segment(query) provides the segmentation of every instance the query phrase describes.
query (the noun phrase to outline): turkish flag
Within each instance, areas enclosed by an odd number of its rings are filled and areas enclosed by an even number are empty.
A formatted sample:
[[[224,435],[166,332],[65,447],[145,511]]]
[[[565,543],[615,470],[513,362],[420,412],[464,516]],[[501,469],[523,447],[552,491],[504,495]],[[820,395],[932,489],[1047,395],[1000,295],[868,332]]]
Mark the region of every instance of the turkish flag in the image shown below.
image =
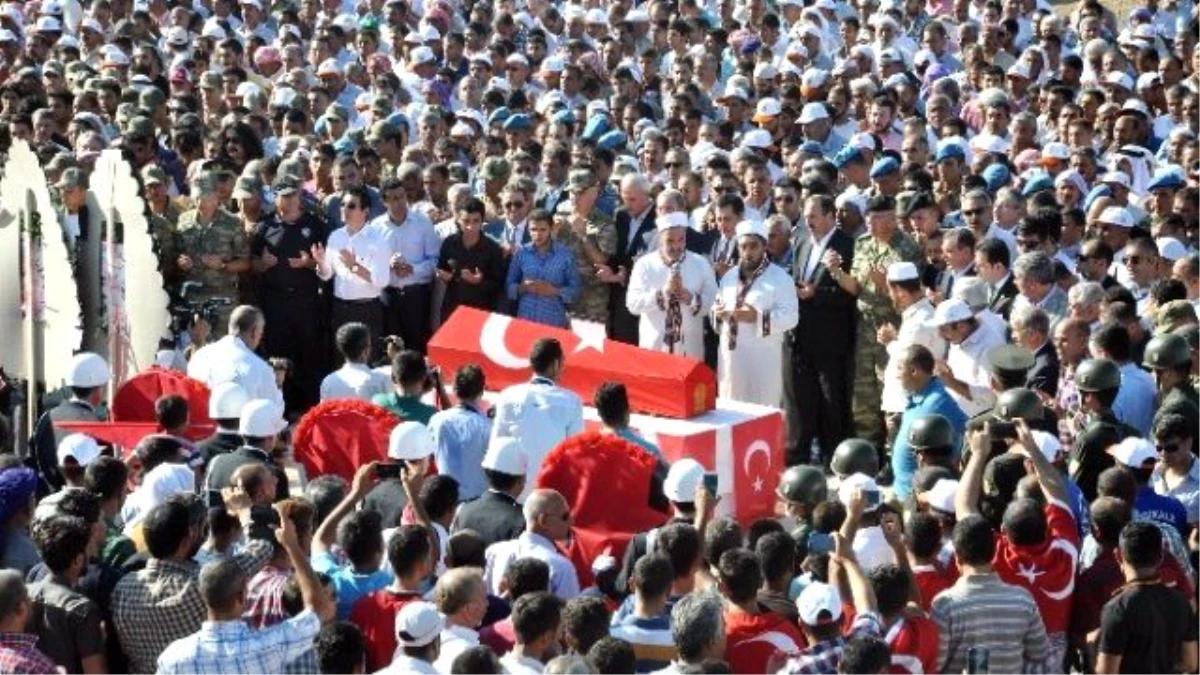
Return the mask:
[[[680,419],[696,416],[715,408],[716,382],[714,373],[704,363],[679,356],[649,350],[602,338],[583,328],[574,331],[552,327],[460,305],[428,344],[428,354],[444,371],[451,372],[468,363],[478,364],[485,372],[489,389],[497,390],[529,380],[533,375],[527,357],[532,346],[540,337],[558,338],[566,355],[566,364],[560,384],[590,401],[598,387],[606,381],[616,380],[626,384],[632,411]]]
[[[162,433],[156,422],[69,422],[55,422],[54,426],[65,431],[85,434],[101,442],[117,446],[129,452],[146,436]],[[215,431],[215,424],[189,425],[185,435],[191,440],[207,438]]]
[[[120,386],[110,403],[111,417],[114,422],[156,422],[155,403],[160,397],[173,394],[182,396],[188,401],[190,427],[187,435],[190,440],[201,440],[211,433],[214,421],[209,417],[208,408],[210,392],[205,384],[176,371],[157,367],[153,367],[131,377]]]
[[[775,515],[775,494],[781,472],[785,467],[782,417],[780,412],[760,417],[753,417],[730,427],[730,434],[734,491],[737,498],[735,504],[735,514],[739,521],[746,522]]]
[[[346,399],[333,399],[321,403],[311,409],[300,419],[293,433],[293,453],[296,460],[304,465],[308,476],[313,477],[333,473],[351,482],[358,467],[373,461],[382,461],[386,459],[389,435],[399,420],[384,408],[365,401]]]

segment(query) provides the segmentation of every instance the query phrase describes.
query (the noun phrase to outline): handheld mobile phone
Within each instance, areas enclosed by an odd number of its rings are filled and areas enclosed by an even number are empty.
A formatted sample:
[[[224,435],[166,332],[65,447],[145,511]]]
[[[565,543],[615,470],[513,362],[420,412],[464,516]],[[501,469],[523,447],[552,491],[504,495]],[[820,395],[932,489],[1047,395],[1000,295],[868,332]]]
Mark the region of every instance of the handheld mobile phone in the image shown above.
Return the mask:
[[[1000,420],[995,420],[988,423],[988,431],[992,438],[996,440],[1014,440],[1018,438],[1016,427],[1013,422]]]
[[[879,506],[881,502],[881,492],[877,490],[864,490],[863,494],[865,502],[867,508],[874,508]]]
[[[703,477],[703,484],[706,489],[711,495],[715,496],[718,494],[719,482],[719,476],[715,473],[705,473]]]
[[[809,555],[818,555],[827,554],[833,552],[835,545],[834,539],[831,534],[822,532],[811,532],[808,536],[807,551]]]
[[[271,506],[252,506],[250,514],[250,523],[247,534],[250,539],[268,541],[274,541],[274,530],[280,523],[278,514]]]
[[[388,462],[378,464],[375,471],[377,477],[382,480],[400,478],[403,472],[404,464],[397,462]]]
[[[990,672],[990,650],[986,647],[970,647],[967,652],[967,673],[974,674],[985,674]]]

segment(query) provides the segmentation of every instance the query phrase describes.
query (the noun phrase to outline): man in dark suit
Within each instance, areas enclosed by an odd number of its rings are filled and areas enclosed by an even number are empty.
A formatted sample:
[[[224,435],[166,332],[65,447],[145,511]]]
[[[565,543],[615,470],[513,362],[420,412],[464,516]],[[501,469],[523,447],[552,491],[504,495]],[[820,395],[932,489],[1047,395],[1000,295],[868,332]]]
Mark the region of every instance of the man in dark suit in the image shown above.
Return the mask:
[[[840,287],[826,269],[826,253],[835,252],[841,256],[843,271],[850,270],[855,247],[853,239],[836,225],[836,208],[834,199],[827,195],[812,195],[805,201],[804,214],[812,235],[796,249],[792,270],[800,305],[800,319],[789,340],[791,353],[791,368],[784,373],[785,407],[788,417],[788,465],[807,461],[813,441],[819,442],[821,463],[828,461],[834,449],[848,434],[850,402],[849,389],[851,372],[850,365],[855,338],[854,326],[855,298]]]
[[[609,259],[609,266],[614,273],[624,277],[619,283],[613,283],[610,288],[610,309],[607,330],[609,338],[637,346],[639,335],[639,318],[630,313],[626,306],[626,295],[629,275],[637,258],[654,247],[654,238],[656,230],[654,204],[649,195],[649,184],[644,177],[634,174],[622,179],[620,194],[623,205],[617,211],[614,218],[618,237],[618,249]]]
[[[29,455],[25,462],[39,474],[39,495],[43,496],[61,488],[64,483],[57,456],[58,443],[72,432],[54,427],[59,422],[95,422],[103,420],[97,411],[104,398],[104,391],[111,375],[108,365],[98,354],[84,352],[75,356],[67,372],[66,383],[71,393],[70,398],[43,413],[36,424]]]
[[[987,307],[1008,321],[1013,301],[1018,292],[1015,282],[1011,273],[1011,265],[1009,249],[1005,243],[995,238],[986,238],[975,245],[975,269],[978,275],[987,282],[993,290]]]
[[[1057,394],[1057,387],[1060,370],[1060,364],[1055,347],[1050,339],[1051,323],[1045,311],[1035,306],[1026,306],[1011,315],[1012,339],[1033,354],[1033,363],[1026,376],[1025,386],[1038,393],[1053,397]]]
[[[516,539],[525,529],[525,521],[521,505],[516,500],[524,489],[527,458],[518,440],[511,438],[502,438],[494,441],[489,447],[481,463],[489,486],[483,494],[475,499],[462,504],[451,526],[452,533],[468,529],[477,533],[486,546],[501,541]]]

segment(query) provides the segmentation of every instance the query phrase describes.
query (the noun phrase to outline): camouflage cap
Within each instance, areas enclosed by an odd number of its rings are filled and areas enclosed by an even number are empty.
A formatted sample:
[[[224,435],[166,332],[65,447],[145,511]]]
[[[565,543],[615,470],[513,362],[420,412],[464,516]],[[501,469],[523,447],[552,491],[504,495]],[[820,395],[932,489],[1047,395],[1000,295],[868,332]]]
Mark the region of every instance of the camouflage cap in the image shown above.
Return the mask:
[[[376,143],[393,139],[399,139],[401,135],[399,128],[397,126],[386,121],[379,121],[372,124],[366,136],[366,140],[371,143]]]
[[[208,195],[216,192],[219,182],[216,176],[210,172],[200,171],[192,178],[190,185],[193,196],[197,196]]]
[[[66,169],[78,166],[75,158],[71,153],[63,151],[53,155],[45,165],[46,171],[63,171]]]
[[[60,189],[86,186],[87,179],[80,168],[70,167],[63,170],[58,180],[53,186]]]
[[[324,111],[323,117],[340,119],[340,121],[348,123],[351,117],[349,109],[345,106],[337,103],[331,103]]]
[[[304,164],[301,160],[294,158],[289,158],[281,162],[277,170],[277,182],[279,176],[287,175],[302,180],[305,176],[305,168]]]
[[[1155,331],[1159,334],[1167,333],[1186,325],[1197,322],[1197,314],[1195,308],[1188,300],[1181,299],[1167,302],[1157,309],[1155,320]]]
[[[199,87],[203,89],[220,89],[223,85],[221,74],[214,71],[206,71],[200,75]]]
[[[232,196],[237,199],[242,199],[254,197],[261,197],[263,192],[263,181],[259,177],[251,175],[242,175],[237,178]]]
[[[488,157],[482,164],[479,173],[486,180],[506,180],[511,172],[511,166],[507,160],[499,157]]]
[[[148,164],[142,168],[141,173],[142,180],[144,185],[161,184],[168,184],[168,176],[166,172],[162,167],[155,164]]]
[[[596,178],[592,170],[585,168],[575,168],[570,171],[568,177],[568,189],[573,193],[579,192],[591,187],[597,183]]]
[[[141,115],[130,118],[125,128],[125,135],[132,139],[154,138],[155,134],[155,128],[153,122],[148,118]]]
[[[158,106],[166,102],[166,96],[160,89],[153,87],[147,87],[140,92],[138,104],[144,110],[151,111],[155,110]]]

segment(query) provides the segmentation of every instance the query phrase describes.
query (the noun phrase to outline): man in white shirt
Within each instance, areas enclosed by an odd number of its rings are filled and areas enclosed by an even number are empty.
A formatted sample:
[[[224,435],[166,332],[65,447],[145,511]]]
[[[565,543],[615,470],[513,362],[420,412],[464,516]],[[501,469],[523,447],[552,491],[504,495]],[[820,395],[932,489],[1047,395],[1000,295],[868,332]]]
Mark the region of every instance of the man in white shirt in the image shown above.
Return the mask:
[[[449,673],[454,660],[463,652],[480,644],[478,628],[488,608],[487,589],[478,570],[469,568],[454,568],[440,576],[434,589],[433,596],[438,609],[446,619],[441,635],[440,653],[433,665],[438,672]]]
[[[902,357],[910,345],[919,344],[928,348],[935,358],[942,358],[946,353],[946,345],[936,329],[927,323],[934,317],[934,306],[924,294],[916,266],[910,262],[897,262],[888,266],[887,277],[889,295],[901,318],[900,327],[888,323],[878,329],[878,341],[887,348],[889,358],[885,370],[883,385],[882,404],[885,413],[896,414],[903,413],[907,404],[907,396],[900,380]]]
[[[430,335],[430,323],[433,279],[441,242],[431,222],[427,216],[409,208],[405,188],[397,178],[387,178],[380,189],[388,212],[371,222],[371,226],[384,232],[390,247],[391,280],[386,292],[386,305],[384,323],[387,334],[401,336],[406,348],[423,353]]]
[[[502,593],[501,582],[509,565],[516,560],[529,557],[540,559],[550,568],[550,592],[566,601],[580,594],[580,585],[572,562],[557,550],[555,542],[564,541],[570,536],[572,519],[569,505],[564,497],[555,490],[541,489],[531,492],[523,507],[526,529],[517,539],[494,543],[485,550],[486,564],[484,576],[490,590],[497,595]]]
[[[937,328],[941,337],[951,344],[947,358],[936,362],[935,374],[941,378],[953,397],[969,418],[991,409],[996,399],[990,385],[991,375],[990,361],[987,355],[992,348],[1006,343],[1004,335],[996,332],[980,322],[962,300],[953,298],[943,302],[937,307],[930,325]]]
[[[639,344],[642,348],[682,355],[699,360],[704,360],[703,310],[711,306],[717,291],[716,279],[711,267],[701,256],[686,250],[687,215],[681,212],[665,214],[656,220],[659,242],[658,252],[639,257],[633,268],[625,301],[630,314],[641,316],[639,326]]]
[[[384,230],[367,225],[370,198],[366,186],[357,186],[344,191],[340,200],[341,217],[345,225],[331,232],[325,249],[314,247],[313,256],[317,263],[317,276],[326,281],[333,279],[332,327],[335,333],[344,325],[351,322],[360,322],[369,328],[372,341],[377,345],[384,334],[382,295],[390,280],[391,249]]]
[[[423,675],[431,675],[450,671],[435,668],[433,664],[438,658],[441,640],[440,639],[445,623],[435,606],[422,600],[405,604],[397,614],[395,622],[398,646],[392,664],[377,672],[386,674],[405,675],[413,673]]]
[[[283,405],[282,393],[276,383],[274,371],[271,366],[254,352],[262,340],[265,324],[264,317],[258,308],[248,305],[243,305],[234,309],[229,319],[229,335],[196,351],[188,365],[188,376],[206,384],[210,390],[223,383],[233,382],[245,389],[249,399],[266,399]]]
[[[783,336],[797,324],[799,313],[798,297],[790,274],[782,268],[771,264],[766,255],[767,226],[761,221],[746,220],[736,227],[739,263],[722,277],[712,313],[721,338],[718,356],[719,396],[769,406],[779,406],[782,400]]]
[[[333,399],[356,399],[370,401],[376,395],[387,395],[392,389],[390,378],[368,366],[368,360],[372,350],[372,336],[367,325],[359,322],[350,322],[341,326],[336,333],[336,346],[344,361],[344,365],[339,369],[327,375],[321,383],[320,396],[322,401]]]
[[[490,444],[501,438],[517,438],[526,453],[527,463],[526,487],[521,497],[527,496],[532,488],[545,456],[563,440],[584,430],[582,416],[582,401],[577,394],[556,384],[565,364],[565,356],[560,343],[552,338],[543,338],[535,342],[530,353],[530,361],[534,376],[530,382],[510,386],[504,390],[494,408],[495,412],[491,431]]]

